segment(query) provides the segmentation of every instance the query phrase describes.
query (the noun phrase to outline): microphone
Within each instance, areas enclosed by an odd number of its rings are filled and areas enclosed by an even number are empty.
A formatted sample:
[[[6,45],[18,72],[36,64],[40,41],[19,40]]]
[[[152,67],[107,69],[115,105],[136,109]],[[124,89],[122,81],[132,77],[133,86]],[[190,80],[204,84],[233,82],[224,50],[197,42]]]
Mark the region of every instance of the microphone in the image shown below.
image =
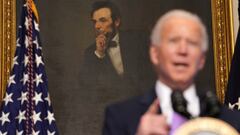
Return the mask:
[[[203,109],[201,115],[202,116],[217,117],[220,113],[221,106],[215,94],[211,91],[207,91],[205,95],[205,97],[203,101],[204,101],[203,104]]]
[[[188,119],[191,119],[192,118],[191,114],[187,111],[187,102],[182,93],[180,90],[173,90],[172,95],[171,93],[171,98],[172,104],[174,111],[180,114]]]

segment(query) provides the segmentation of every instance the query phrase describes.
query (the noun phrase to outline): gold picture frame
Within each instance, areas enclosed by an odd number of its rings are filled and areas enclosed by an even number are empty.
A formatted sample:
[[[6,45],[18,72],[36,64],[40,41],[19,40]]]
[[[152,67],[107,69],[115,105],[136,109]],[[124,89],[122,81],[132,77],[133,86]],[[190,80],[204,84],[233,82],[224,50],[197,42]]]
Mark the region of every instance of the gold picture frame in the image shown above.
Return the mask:
[[[234,44],[233,26],[232,7],[232,0],[211,0],[212,16],[212,20],[213,42],[214,54],[215,76],[215,81],[216,83],[217,95],[222,103],[224,100],[225,94],[225,90],[228,78],[228,73],[230,68],[230,64],[233,52]],[[0,100],[2,99],[4,94],[11,68],[11,65],[14,52],[14,47],[16,43],[16,0],[0,0],[0,9],[1,7],[0,14],[0,89],[1,87],[0,96]]]
[[[212,0],[211,2],[212,14],[212,21],[213,41],[214,58],[215,74],[215,80],[217,96],[222,103],[224,102],[225,92],[227,84],[228,76],[230,69],[231,61],[234,49],[234,37],[232,9],[232,0]]]
[[[0,0],[0,45],[0,90],[0,100],[2,100],[4,94],[11,68],[12,60],[14,53],[15,46],[16,42],[16,1],[14,0]]]

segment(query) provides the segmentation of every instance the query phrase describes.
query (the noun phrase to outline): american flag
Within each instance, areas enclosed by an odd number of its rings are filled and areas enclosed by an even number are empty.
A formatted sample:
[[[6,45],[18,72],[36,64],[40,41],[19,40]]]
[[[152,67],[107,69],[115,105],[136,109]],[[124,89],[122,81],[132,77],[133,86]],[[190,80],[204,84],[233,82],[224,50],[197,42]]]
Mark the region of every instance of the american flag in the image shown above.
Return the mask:
[[[18,28],[18,33],[16,49],[15,55],[14,57],[12,70],[9,79],[7,86],[6,93],[2,103],[0,115],[0,135],[58,135],[58,133],[48,90],[47,78],[44,66],[44,63],[42,55],[42,49],[40,39],[39,21],[37,11],[33,0],[26,0],[23,6],[22,10],[22,14],[20,24]]]
[[[234,54],[232,60],[229,76],[227,88],[225,98],[225,104],[228,105],[229,108],[233,110],[234,109],[240,111],[240,76],[240,27],[239,27],[236,41],[235,45]],[[238,1],[238,12],[239,18],[238,18],[240,21],[240,1]]]

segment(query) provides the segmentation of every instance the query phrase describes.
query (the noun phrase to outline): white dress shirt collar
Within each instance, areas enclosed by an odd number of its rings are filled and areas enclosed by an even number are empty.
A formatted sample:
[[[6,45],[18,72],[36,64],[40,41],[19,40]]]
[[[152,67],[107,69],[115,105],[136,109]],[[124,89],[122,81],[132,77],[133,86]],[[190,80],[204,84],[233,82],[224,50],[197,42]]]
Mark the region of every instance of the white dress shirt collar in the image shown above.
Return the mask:
[[[119,39],[119,33],[115,33],[117,34],[113,37],[112,41],[115,41],[117,45],[116,47],[112,47],[107,50],[108,53],[111,61],[115,69],[118,74],[118,75],[122,76],[124,73],[123,63],[122,59],[120,46]]]
[[[117,34],[112,38],[112,41],[114,41],[118,44],[116,45],[120,45],[119,42],[119,33],[115,33]]]

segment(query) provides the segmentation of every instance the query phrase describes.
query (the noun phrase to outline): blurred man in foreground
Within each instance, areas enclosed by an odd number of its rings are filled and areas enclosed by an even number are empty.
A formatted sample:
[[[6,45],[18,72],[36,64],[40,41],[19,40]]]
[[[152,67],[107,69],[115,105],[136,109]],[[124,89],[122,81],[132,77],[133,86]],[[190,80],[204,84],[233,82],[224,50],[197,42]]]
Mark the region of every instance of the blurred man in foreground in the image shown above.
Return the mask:
[[[202,92],[196,88],[194,81],[197,74],[204,66],[206,53],[208,49],[208,39],[206,29],[199,17],[186,11],[180,10],[174,10],[167,13],[160,18],[153,29],[151,37],[150,58],[158,77],[155,87],[150,92],[143,95],[118,104],[107,107],[103,132],[104,135],[159,135],[168,135],[173,123],[173,118],[174,110],[172,104],[171,97],[173,93],[180,92],[187,102],[186,110],[188,118],[203,116],[210,111],[201,95]],[[239,131],[240,131],[240,115],[223,107],[219,107],[214,112],[214,116],[227,122]],[[214,104],[210,109],[211,111],[215,106]]]

